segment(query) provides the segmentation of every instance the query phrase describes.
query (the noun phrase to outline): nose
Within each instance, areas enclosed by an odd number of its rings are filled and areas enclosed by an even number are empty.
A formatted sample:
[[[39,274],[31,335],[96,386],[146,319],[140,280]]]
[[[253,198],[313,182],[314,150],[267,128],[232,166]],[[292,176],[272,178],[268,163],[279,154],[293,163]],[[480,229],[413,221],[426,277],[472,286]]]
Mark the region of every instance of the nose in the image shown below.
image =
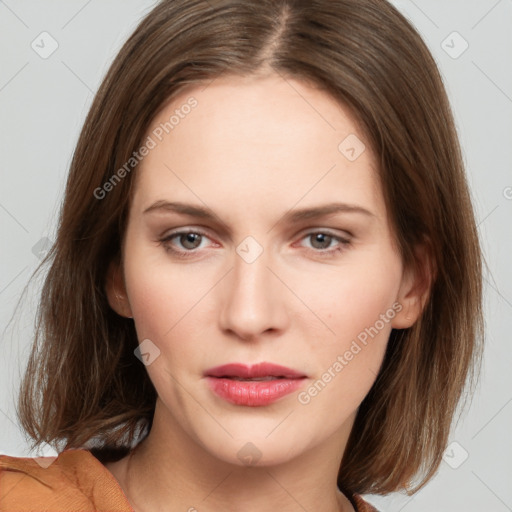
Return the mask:
[[[243,340],[252,341],[259,339],[265,334],[276,336],[281,333],[287,328],[289,319],[285,305],[289,292],[277,276],[266,250],[256,260],[249,262],[235,252],[233,268],[225,278],[221,288],[219,323],[222,331]]]

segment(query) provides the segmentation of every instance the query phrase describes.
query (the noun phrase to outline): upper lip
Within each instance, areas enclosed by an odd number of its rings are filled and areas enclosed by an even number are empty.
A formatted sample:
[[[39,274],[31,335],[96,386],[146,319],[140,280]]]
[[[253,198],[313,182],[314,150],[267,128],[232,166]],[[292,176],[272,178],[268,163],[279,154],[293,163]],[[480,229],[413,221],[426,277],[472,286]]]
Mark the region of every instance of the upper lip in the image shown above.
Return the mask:
[[[268,362],[262,362],[251,366],[240,363],[232,363],[223,365],[208,369],[205,373],[205,376],[218,377],[236,377],[248,379],[268,376],[290,378],[301,378],[307,376],[302,373],[287,367]]]

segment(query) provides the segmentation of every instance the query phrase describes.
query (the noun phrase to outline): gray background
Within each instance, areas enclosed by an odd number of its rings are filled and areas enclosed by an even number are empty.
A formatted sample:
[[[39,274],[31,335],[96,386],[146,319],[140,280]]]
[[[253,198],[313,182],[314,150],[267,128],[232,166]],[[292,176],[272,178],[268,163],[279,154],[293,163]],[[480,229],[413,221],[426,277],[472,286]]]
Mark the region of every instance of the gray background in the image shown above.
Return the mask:
[[[2,337],[0,343],[0,452],[15,456],[33,455],[16,421],[14,406],[20,374],[27,357],[40,282],[35,282],[18,312],[13,316],[16,303],[47,244],[45,238],[54,239],[56,220],[67,171],[81,125],[101,80],[114,56],[140,19],[155,3],[148,0],[46,0],[0,0],[0,213],[1,239],[0,308]],[[474,397],[455,426],[439,472],[427,486],[412,498],[398,492],[386,497],[366,497],[383,512],[463,511],[512,512],[512,443],[510,435],[512,420],[512,357],[508,341],[512,329],[511,238],[510,224],[512,209],[512,67],[512,0],[394,0],[394,4],[410,19],[424,37],[440,67],[453,107],[462,144],[488,268],[485,278],[486,350],[481,380]],[[49,36],[39,36],[46,30],[59,46],[52,55],[42,58],[55,44]]]

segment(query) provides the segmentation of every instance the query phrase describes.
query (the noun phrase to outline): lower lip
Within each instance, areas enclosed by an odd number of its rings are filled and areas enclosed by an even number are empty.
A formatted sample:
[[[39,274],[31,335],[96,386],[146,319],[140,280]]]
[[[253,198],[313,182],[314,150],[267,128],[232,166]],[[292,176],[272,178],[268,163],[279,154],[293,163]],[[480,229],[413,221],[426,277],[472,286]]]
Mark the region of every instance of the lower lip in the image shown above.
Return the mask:
[[[225,378],[207,377],[206,379],[211,390],[219,396],[229,402],[237,405],[250,406],[255,407],[268,405],[293,392],[301,387],[305,378],[287,379],[279,379],[263,381],[242,381]]]

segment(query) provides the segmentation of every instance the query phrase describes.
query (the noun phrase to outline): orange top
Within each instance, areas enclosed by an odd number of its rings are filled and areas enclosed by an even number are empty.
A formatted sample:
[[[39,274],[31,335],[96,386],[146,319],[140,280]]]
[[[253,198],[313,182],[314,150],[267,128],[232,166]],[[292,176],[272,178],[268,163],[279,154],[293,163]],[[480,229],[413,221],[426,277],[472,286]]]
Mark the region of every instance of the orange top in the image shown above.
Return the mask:
[[[134,512],[127,498],[112,473],[88,450],[79,449],[75,450],[65,450],[56,457],[28,458],[0,455],[0,512]],[[357,512],[377,512],[375,508],[366,502],[359,495],[354,494],[351,500]]]

